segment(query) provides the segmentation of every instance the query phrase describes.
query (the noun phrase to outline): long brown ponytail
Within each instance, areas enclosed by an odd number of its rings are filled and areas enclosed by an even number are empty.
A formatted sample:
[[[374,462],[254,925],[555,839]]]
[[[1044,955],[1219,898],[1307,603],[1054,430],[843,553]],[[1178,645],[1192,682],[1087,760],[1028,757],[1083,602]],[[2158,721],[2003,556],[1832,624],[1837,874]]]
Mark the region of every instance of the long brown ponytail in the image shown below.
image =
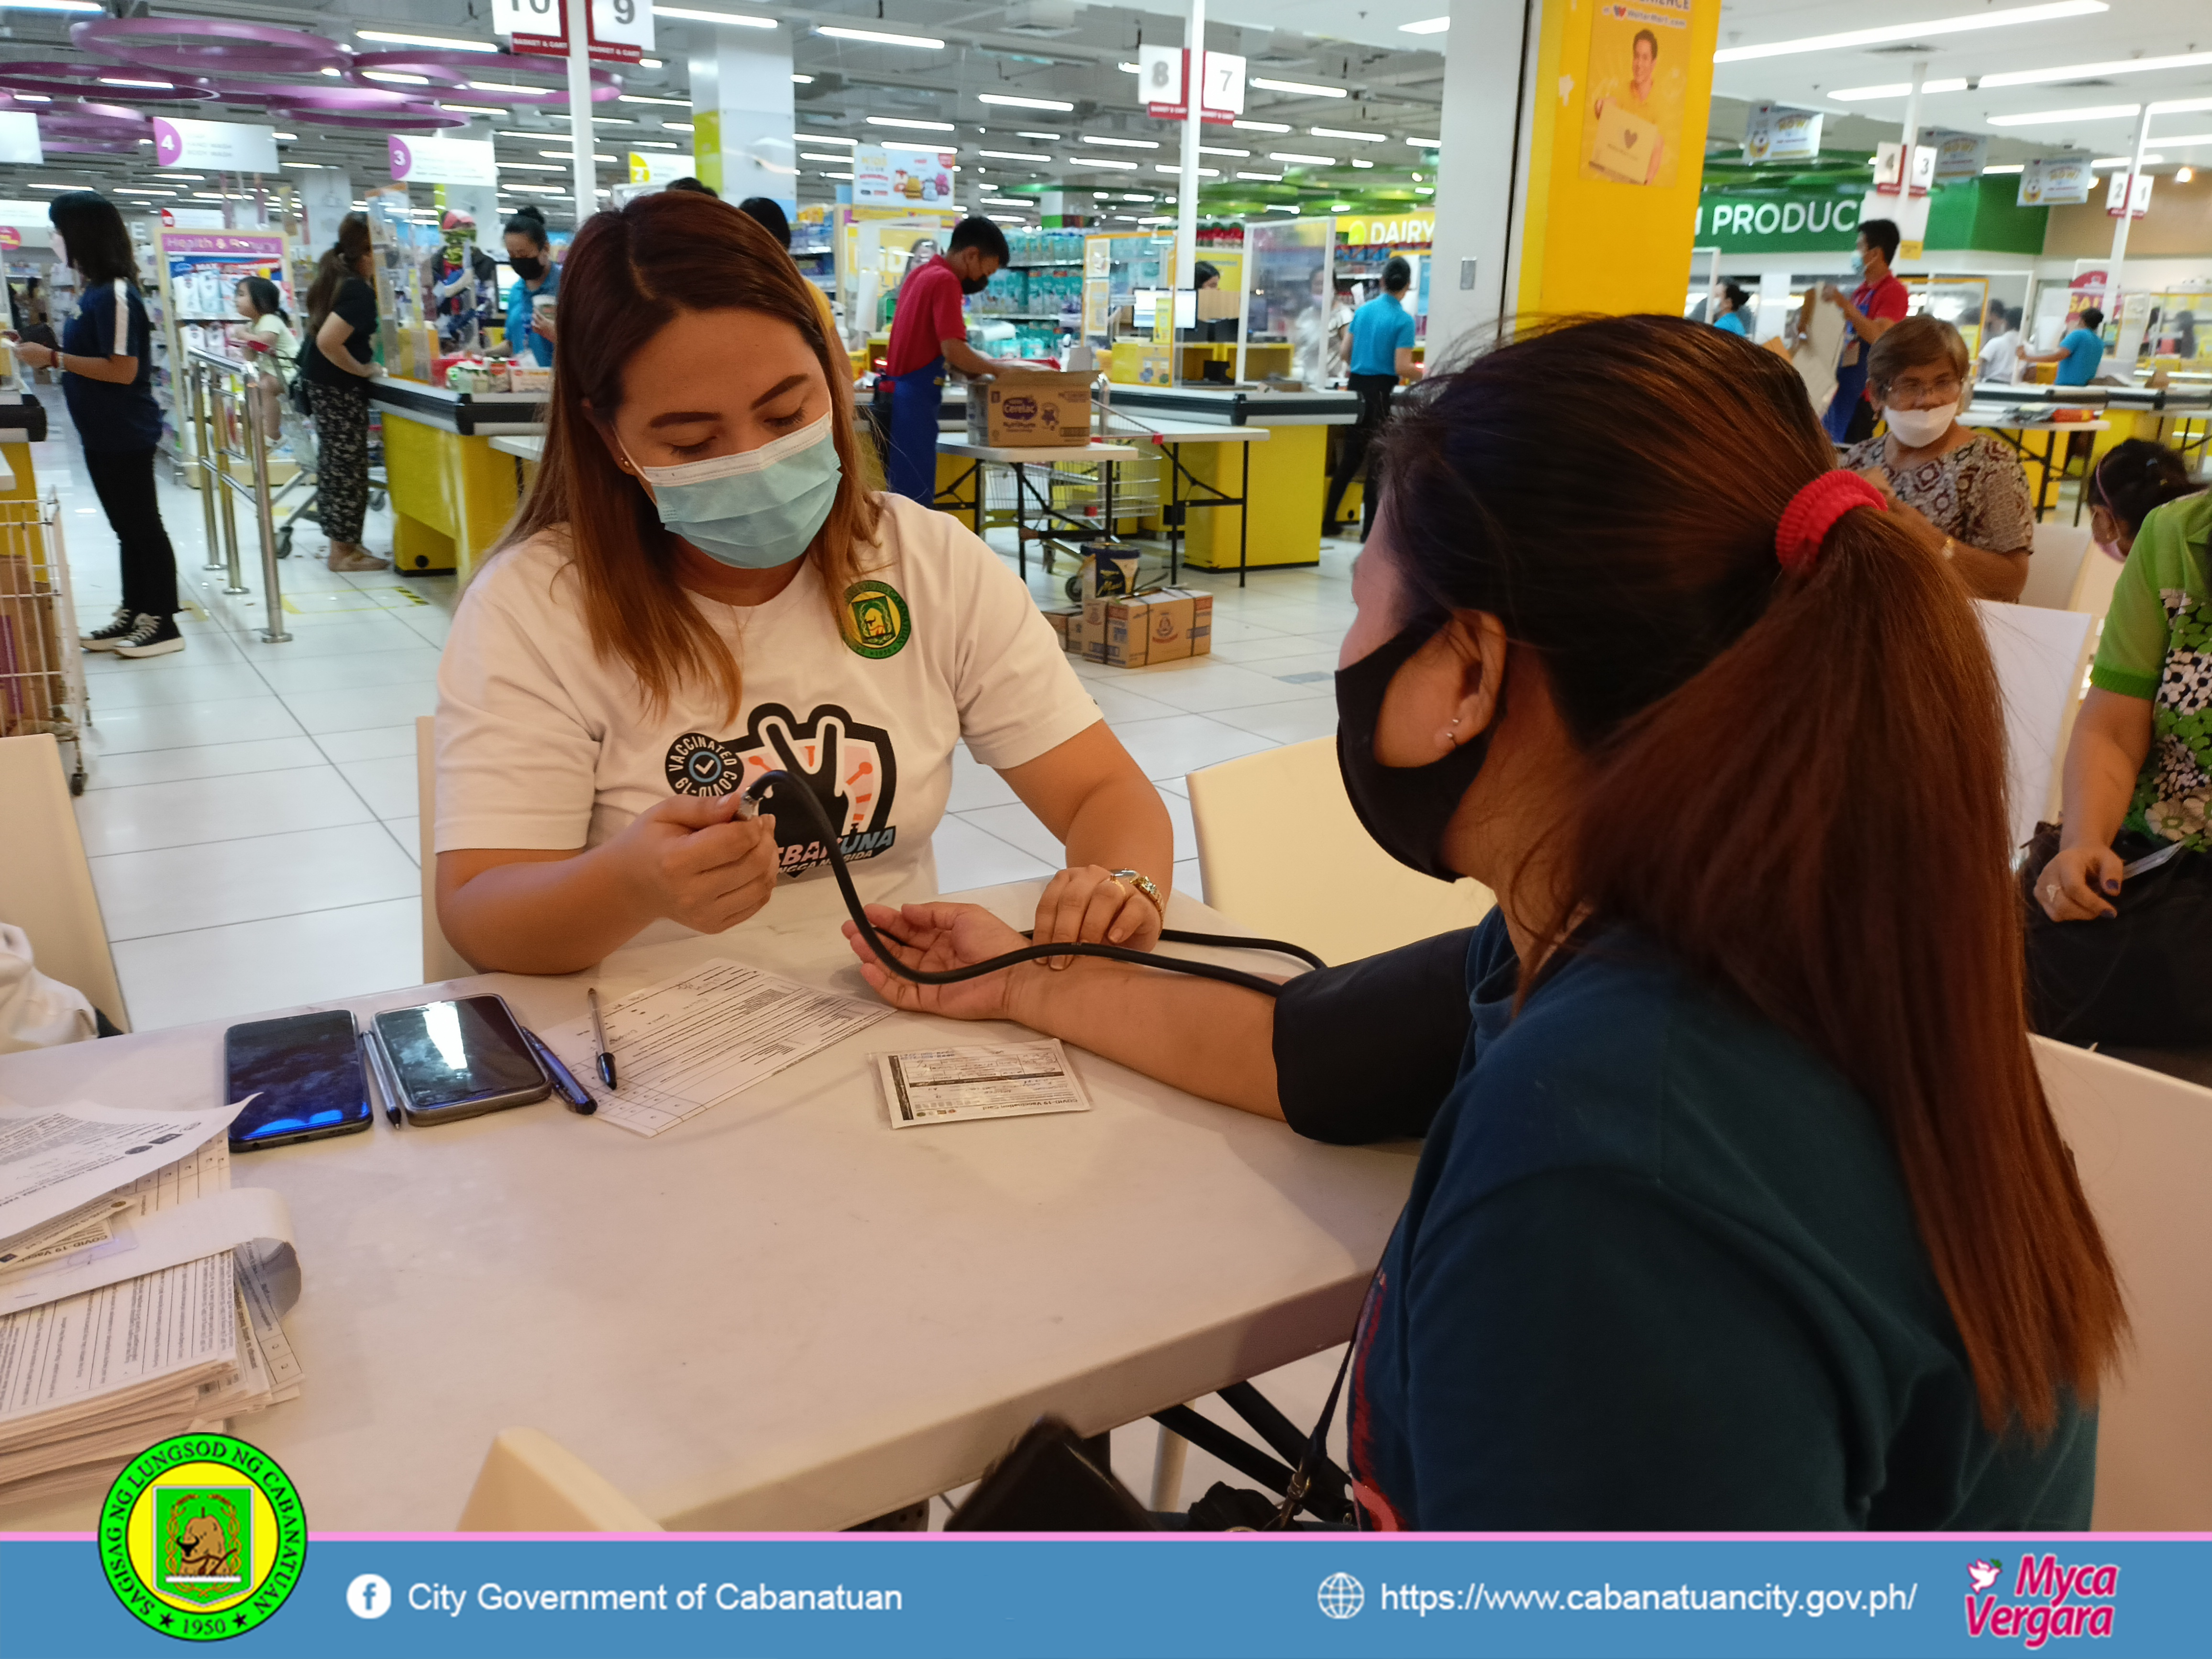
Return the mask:
[[[2063,1387],[2091,1401],[2126,1324],[2114,1272],[2044,1097],[2027,1036],[2019,900],[2008,873],[2004,730],[1994,670],[1967,595],[1934,552],[1893,516],[1860,507],[1843,515],[1804,576],[1784,575],[1775,557],[1775,526],[1796,491],[1833,465],[1832,452],[1788,364],[1718,331],[1662,317],[1624,317],[1551,327],[1484,356],[1429,388],[1394,426],[1383,455],[1395,548],[1413,582],[1437,608],[1488,611],[1545,661],[1556,702],[1592,764],[1592,785],[1571,834],[1576,900],[1662,940],[1687,968],[1806,1043],[1861,1090],[1887,1127],[1930,1258],[1972,1363],[1985,1421],[2050,1427]]]

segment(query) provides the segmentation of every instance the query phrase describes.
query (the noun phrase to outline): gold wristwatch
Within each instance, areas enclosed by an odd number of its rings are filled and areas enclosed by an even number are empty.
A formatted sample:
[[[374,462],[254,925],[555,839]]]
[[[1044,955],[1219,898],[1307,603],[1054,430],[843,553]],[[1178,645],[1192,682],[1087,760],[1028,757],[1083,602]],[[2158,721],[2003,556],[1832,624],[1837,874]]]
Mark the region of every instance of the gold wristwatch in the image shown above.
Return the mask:
[[[1156,885],[1150,878],[1133,869],[1122,869],[1111,872],[1113,878],[1127,883],[1152,903],[1163,920],[1164,920],[1164,902]]]

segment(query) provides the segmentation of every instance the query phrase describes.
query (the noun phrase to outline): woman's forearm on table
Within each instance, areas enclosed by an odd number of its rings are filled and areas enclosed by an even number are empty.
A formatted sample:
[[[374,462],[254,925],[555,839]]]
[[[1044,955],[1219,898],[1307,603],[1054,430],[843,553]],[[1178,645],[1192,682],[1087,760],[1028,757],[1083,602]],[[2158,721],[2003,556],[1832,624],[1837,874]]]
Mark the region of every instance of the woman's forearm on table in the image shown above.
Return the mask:
[[[1022,1023],[1206,1099],[1271,1118],[1283,1119],[1273,1050],[1274,999],[1240,987],[1114,962],[1083,958],[1066,972],[1043,971],[1040,963],[1018,969],[1011,998],[1013,1018]]]
[[[440,924],[449,943],[472,963],[487,969],[540,974],[568,973],[590,966],[626,942],[655,918],[600,848],[574,853],[530,852],[485,866],[481,854],[444,854],[438,856],[437,900]]]

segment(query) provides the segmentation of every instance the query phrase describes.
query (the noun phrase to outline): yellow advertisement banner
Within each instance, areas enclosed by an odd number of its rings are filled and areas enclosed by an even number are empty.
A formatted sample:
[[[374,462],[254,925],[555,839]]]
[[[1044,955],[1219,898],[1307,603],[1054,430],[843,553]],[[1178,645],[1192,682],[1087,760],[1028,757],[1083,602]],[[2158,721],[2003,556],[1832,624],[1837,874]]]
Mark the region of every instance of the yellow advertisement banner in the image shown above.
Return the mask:
[[[1692,0],[1617,0],[1598,7],[1592,21],[1585,81],[1589,97],[1583,125],[1583,156],[1585,176],[1637,185],[1669,188],[1676,182],[1682,148],[1682,125],[1690,65]],[[1701,69],[1710,76],[1710,58]]]

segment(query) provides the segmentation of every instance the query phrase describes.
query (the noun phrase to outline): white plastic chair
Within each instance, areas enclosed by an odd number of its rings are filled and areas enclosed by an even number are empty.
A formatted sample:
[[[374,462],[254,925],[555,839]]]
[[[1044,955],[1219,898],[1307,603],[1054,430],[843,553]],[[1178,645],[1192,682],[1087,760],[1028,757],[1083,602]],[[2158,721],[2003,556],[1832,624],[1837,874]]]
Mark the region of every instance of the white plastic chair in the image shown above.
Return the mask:
[[[0,739],[0,919],[22,928],[29,937],[37,969],[80,991],[118,1030],[128,1032],[131,1026],[56,739],[48,732]]]
[[[2021,605],[2053,610],[2069,609],[2085,553],[2090,545],[2088,527],[2039,522],[2034,527],[2029,575],[2017,602]]]
[[[435,741],[434,716],[417,716],[415,722],[417,769],[419,886],[423,981],[428,983],[474,975],[477,971],[446,940],[437,914],[435,896]]]
[[[2007,733],[2011,846],[2018,848],[2032,838],[2038,819],[2057,819],[2063,753],[2094,642],[2090,619],[2081,612],[1975,601],[2002,694]]]
[[[1401,866],[1376,846],[1362,828],[1344,791],[1332,738],[1319,738],[1233,760],[1188,775],[1206,902],[1256,933],[1301,945],[1334,964],[1352,961],[1477,922],[1495,902],[1490,890],[1468,878],[1446,885]]]
[[[513,1427],[495,1436],[455,1528],[458,1532],[550,1533],[574,1532],[639,1533],[664,1531],[664,1528],[583,1461],[541,1430]]]
[[[2067,608],[2087,614],[2100,626],[2108,611],[2123,563],[2092,549],[2081,560]]]
[[[2131,1339],[2116,1376],[2106,1380],[2100,1402],[2094,1528],[2107,1531],[2212,1531],[2212,1089],[2040,1037],[2033,1040],[2045,1088],[2119,1276],[2131,1323]]]

